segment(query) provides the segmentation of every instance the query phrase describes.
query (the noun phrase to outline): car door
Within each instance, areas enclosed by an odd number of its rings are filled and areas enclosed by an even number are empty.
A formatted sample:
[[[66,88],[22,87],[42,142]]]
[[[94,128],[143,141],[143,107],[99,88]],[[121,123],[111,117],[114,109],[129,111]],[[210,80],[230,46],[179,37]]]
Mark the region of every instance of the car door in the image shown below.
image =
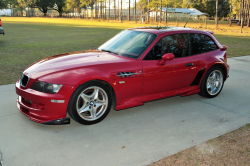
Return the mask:
[[[142,61],[144,79],[143,82],[143,94],[147,94],[160,92],[178,89],[190,86],[196,75],[196,68],[193,57],[189,56],[190,55],[189,48],[190,44],[189,39],[189,34],[174,34],[176,35],[171,35],[163,37],[162,39],[158,41],[148,54]],[[160,65],[162,55],[167,53],[173,53],[176,57],[172,60],[166,61],[165,65]]]

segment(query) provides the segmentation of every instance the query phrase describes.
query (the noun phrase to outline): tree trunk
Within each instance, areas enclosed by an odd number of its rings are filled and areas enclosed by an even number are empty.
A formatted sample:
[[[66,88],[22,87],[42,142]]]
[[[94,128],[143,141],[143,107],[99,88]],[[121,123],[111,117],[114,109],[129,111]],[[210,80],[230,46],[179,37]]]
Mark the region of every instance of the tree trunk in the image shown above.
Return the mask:
[[[162,0],[160,2],[160,20],[159,20],[161,24],[162,16]]]
[[[240,0],[240,4],[239,17],[239,21],[241,21],[241,20],[242,16],[241,18],[242,14],[242,2],[244,1]],[[239,22],[239,24],[240,24],[240,23]]]
[[[120,20],[122,23],[122,0],[121,0],[121,4],[120,15]]]
[[[250,11],[249,13],[250,7],[250,0],[248,0],[248,12],[247,16],[248,16],[247,22],[247,26],[250,27]]]
[[[97,19],[97,8],[98,6],[96,1],[95,8],[95,19]]]
[[[130,22],[130,0],[129,1],[129,10],[128,19]]]
[[[108,16],[110,20],[110,0],[109,1],[109,15]]]
[[[247,21],[247,12],[248,8],[247,10],[248,5],[247,4],[247,0],[245,0],[244,7],[244,23],[248,22]]]
[[[93,5],[91,5],[91,20],[93,17]]]
[[[101,9],[100,13],[101,15],[101,19],[103,19],[103,12],[102,11],[103,9],[102,4],[103,6],[102,2],[103,4],[102,0],[100,3]]]
[[[166,3],[166,7],[165,18],[165,22],[167,25],[167,11],[168,5]]]
[[[116,20],[116,11],[115,0],[114,1],[114,20]]]
[[[104,18],[106,21],[106,15],[107,17],[106,12],[106,3],[108,2],[104,2],[105,4],[104,9],[105,7],[104,14]]]
[[[249,6],[250,0],[246,1],[246,18],[247,28],[249,24],[249,10],[250,10]]]
[[[230,27],[232,23],[231,21],[233,19],[231,18],[232,6],[232,0],[231,0],[230,9],[230,19],[229,17],[230,21]]]
[[[207,16],[205,16],[205,29],[207,29]]]
[[[118,0],[117,5],[117,9],[118,21],[120,21],[120,4],[119,0]]]
[[[158,3],[156,6],[156,12],[155,12],[156,14],[155,19],[157,24],[158,19],[157,21],[158,8]]]
[[[136,13],[136,0],[135,0],[135,4],[134,9],[135,10],[134,15],[135,22],[137,22]]]
[[[28,8],[28,12],[26,13],[26,17],[29,17],[29,6],[26,8]]]
[[[216,17],[215,24],[215,28],[217,28],[218,24],[218,0],[216,0]]]
[[[243,14],[244,8],[244,0],[242,0],[242,4],[241,17],[241,34],[243,32],[244,20],[244,12]]]
[[[148,0],[148,17],[147,20],[149,24],[150,22],[150,8],[149,3],[150,5],[150,0]]]

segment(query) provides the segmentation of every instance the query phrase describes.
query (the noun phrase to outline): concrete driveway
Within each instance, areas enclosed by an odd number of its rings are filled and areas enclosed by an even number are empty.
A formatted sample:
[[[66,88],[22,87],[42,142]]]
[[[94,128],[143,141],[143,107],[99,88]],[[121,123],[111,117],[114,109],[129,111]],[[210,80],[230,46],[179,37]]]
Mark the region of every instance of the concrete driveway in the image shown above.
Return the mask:
[[[80,125],[72,120],[70,125],[50,126],[36,123],[31,121],[17,110],[16,105],[16,97],[14,85],[6,85],[0,86],[0,150],[2,154],[3,162],[3,166],[47,166],[49,165],[58,166],[137,166],[146,165],[165,157],[223,134],[240,127],[250,122],[250,56],[231,58],[227,59],[231,67],[229,79],[225,82],[225,86],[220,95],[213,99],[203,98],[197,95],[185,97],[174,97],[147,103],[143,106],[120,111],[112,111],[105,120],[98,124],[90,126]]]

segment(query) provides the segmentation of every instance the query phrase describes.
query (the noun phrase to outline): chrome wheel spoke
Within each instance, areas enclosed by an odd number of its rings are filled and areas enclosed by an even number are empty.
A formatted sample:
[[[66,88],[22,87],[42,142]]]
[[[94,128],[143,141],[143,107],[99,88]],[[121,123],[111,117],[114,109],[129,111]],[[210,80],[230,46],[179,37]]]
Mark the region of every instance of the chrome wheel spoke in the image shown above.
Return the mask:
[[[219,93],[222,87],[223,83],[223,76],[221,72],[222,71],[216,70],[212,72],[211,72],[207,79],[206,87],[207,91],[210,95],[215,95]]]
[[[107,104],[106,101],[97,100],[99,101],[96,102],[96,107],[99,108],[97,107],[103,106]]]
[[[100,89],[95,89],[92,95],[94,100],[98,100],[99,90]]]
[[[91,107],[90,109],[89,106],[85,106],[87,107],[83,107],[77,111],[79,112],[77,113],[81,113],[80,114],[84,112],[88,112],[91,111]]]
[[[97,108],[96,107],[92,107],[90,114],[91,112],[91,118],[96,118],[96,114]]]
[[[90,96],[87,95],[83,93],[82,92],[80,96],[86,103],[90,101]]]
[[[211,83],[207,83],[207,89],[210,89],[211,87]]]
[[[214,81],[216,78],[216,73],[214,72],[211,77]]]

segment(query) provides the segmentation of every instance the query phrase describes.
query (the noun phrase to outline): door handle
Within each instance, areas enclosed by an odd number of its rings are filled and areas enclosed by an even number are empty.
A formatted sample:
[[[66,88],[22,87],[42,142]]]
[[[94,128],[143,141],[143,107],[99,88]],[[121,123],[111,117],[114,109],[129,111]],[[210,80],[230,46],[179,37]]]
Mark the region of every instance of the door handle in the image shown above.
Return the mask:
[[[186,67],[193,66],[195,64],[191,63],[189,63],[185,64]]]

